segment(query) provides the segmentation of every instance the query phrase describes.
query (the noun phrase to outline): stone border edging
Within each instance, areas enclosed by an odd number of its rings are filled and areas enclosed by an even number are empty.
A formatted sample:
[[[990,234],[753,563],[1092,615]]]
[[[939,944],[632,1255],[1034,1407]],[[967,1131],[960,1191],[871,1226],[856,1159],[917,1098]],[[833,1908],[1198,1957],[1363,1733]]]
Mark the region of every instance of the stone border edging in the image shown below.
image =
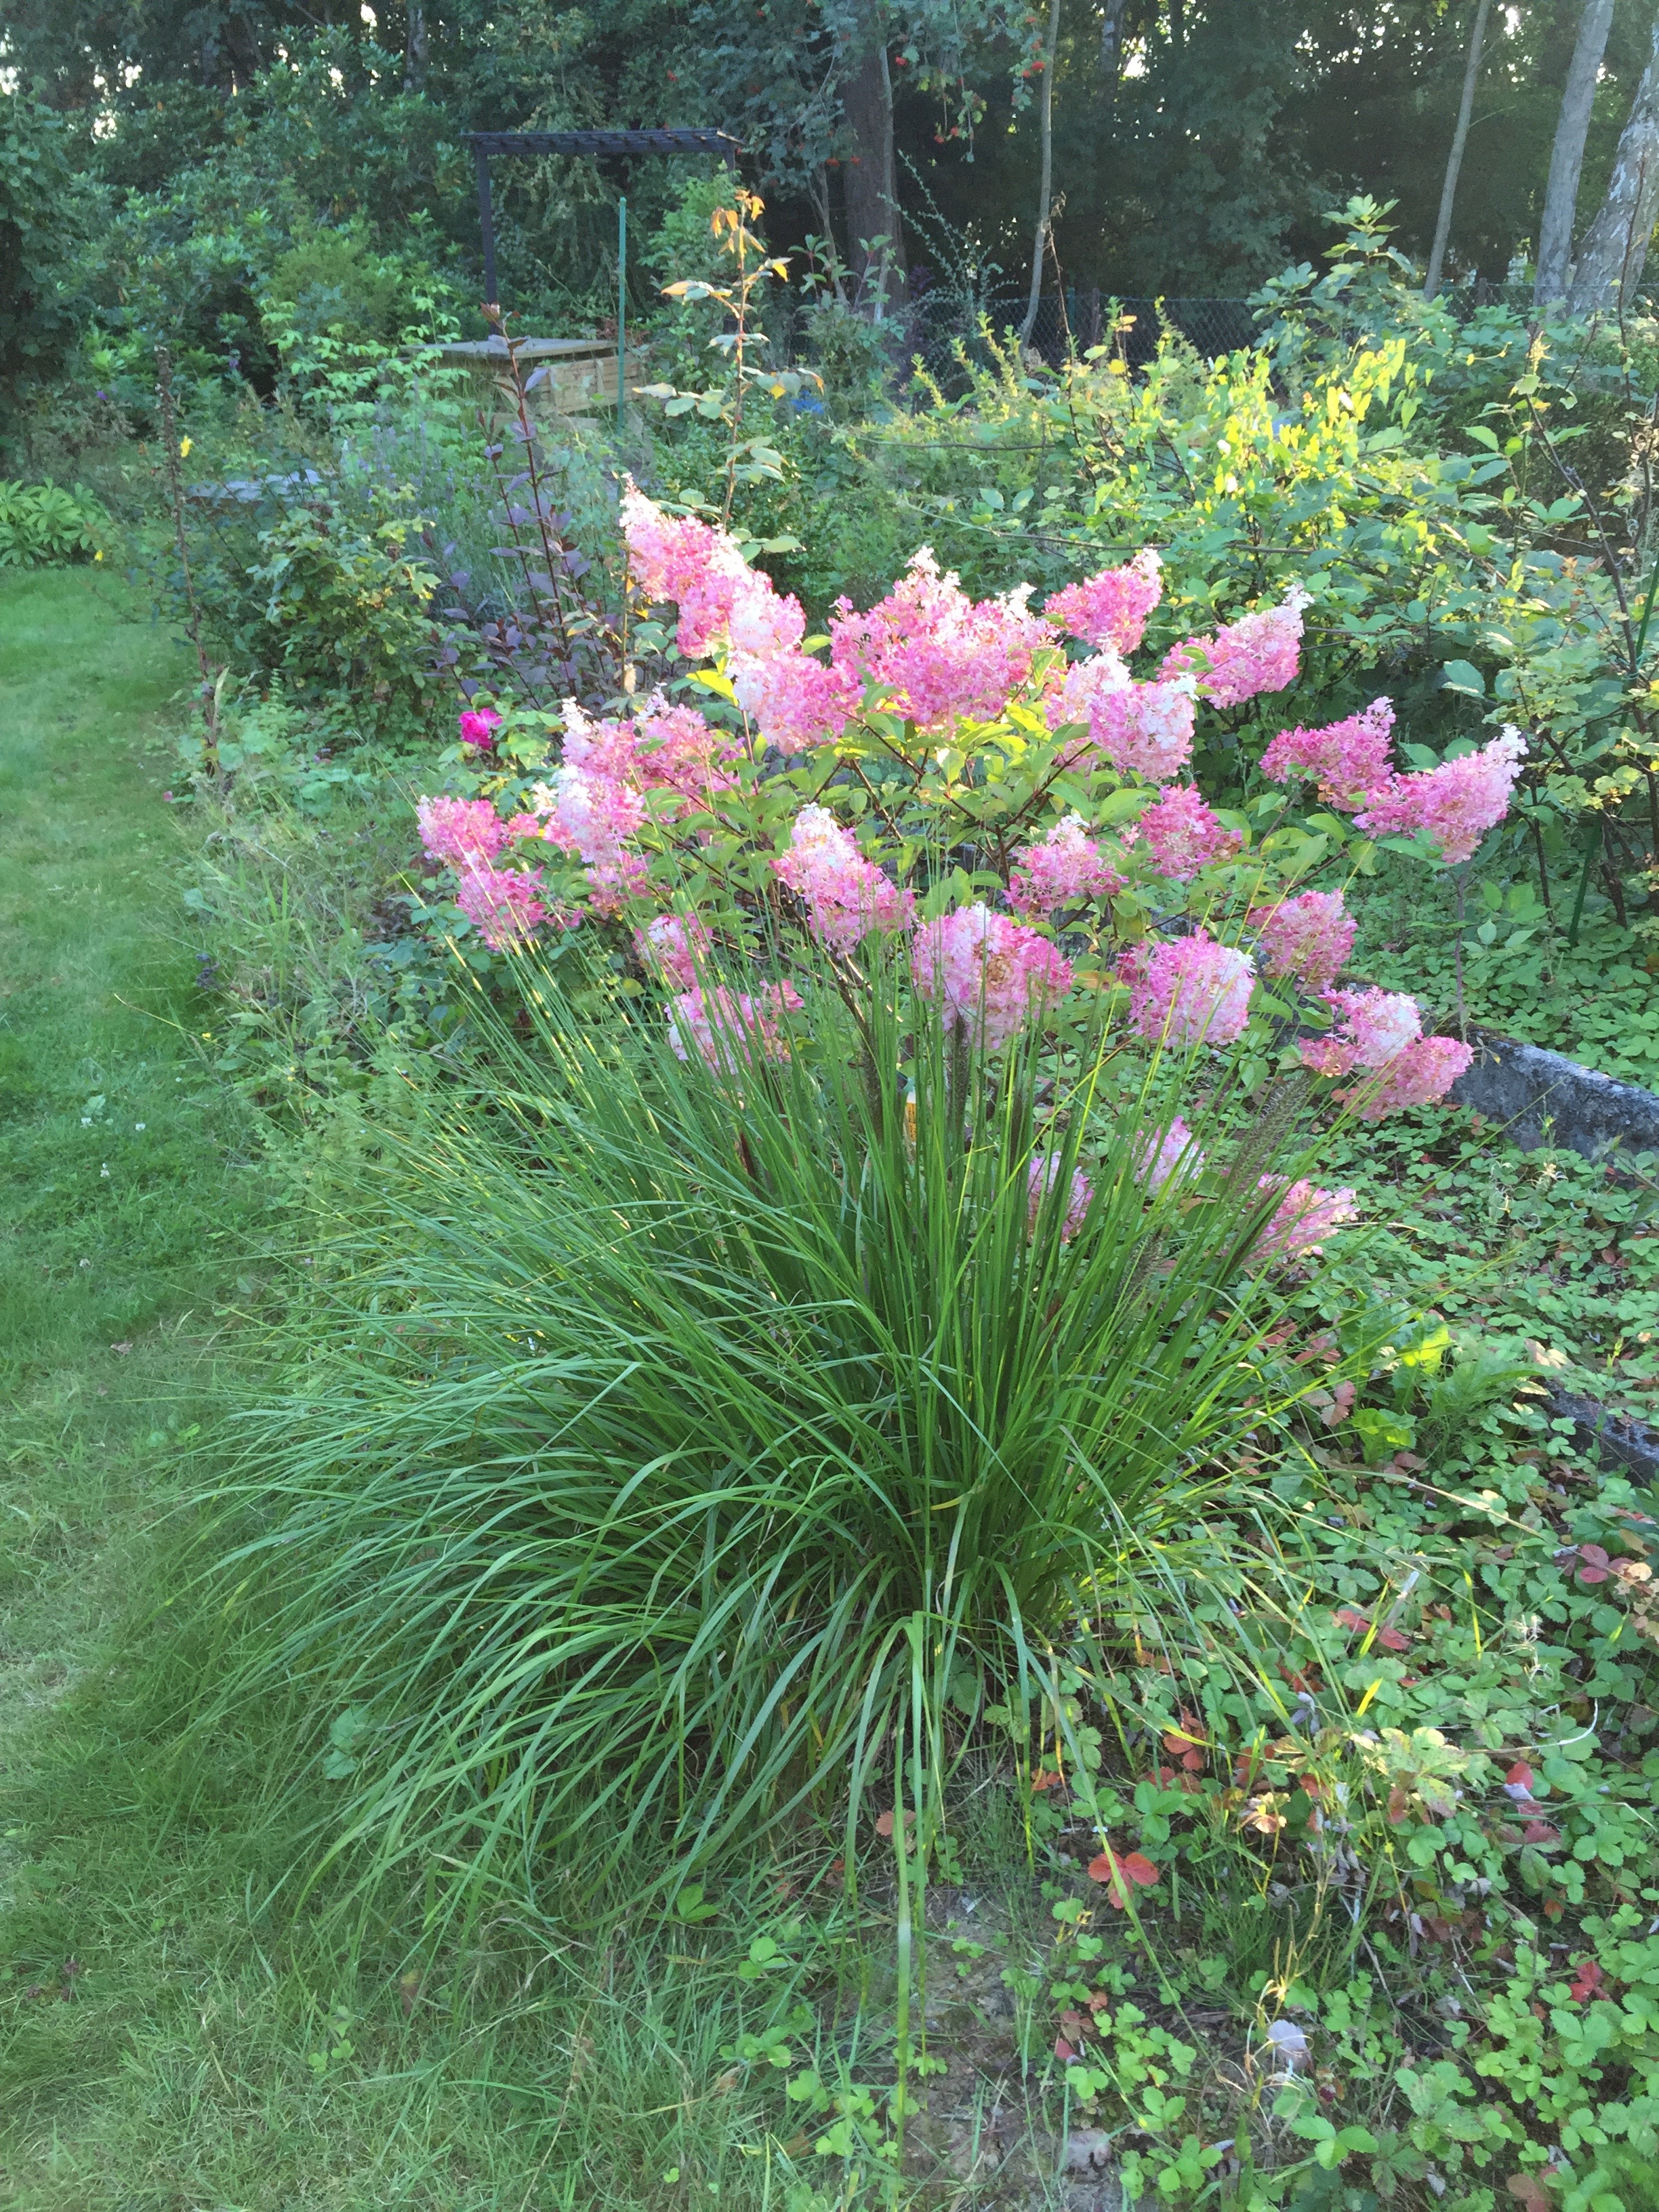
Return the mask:
[[[1551,1142],[1595,1160],[1616,1144],[1631,1152],[1659,1152],[1659,1095],[1584,1066],[1550,1050],[1508,1039],[1471,1025],[1468,1038],[1476,1049],[1475,1061],[1449,1092],[1451,1100],[1503,1125],[1504,1133],[1522,1151],[1536,1150],[1545,1140],[1544,1123],[1549,1121]]]

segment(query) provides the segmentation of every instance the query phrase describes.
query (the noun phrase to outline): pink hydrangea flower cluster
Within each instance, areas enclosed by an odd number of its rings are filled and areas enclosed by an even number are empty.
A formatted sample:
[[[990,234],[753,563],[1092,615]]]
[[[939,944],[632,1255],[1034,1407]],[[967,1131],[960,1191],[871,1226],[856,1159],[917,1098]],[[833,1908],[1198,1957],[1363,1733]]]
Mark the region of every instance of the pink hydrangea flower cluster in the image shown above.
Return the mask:
[[[775,873],[806,903],[812,933],[831,949],[844,952],[853,951],[870,931],[907,928],[914,919],[914,894],[899,889],[875,863],[863,858],[852,835],[823,807],[813,805],[802,809],[793,826],[791,851],[771,862]]]
[[[649,601],[673,601],[678,611],[677,641],[683,655],[699,658],[723,641],[753,653],[779,653],[798,646],[805,632],[805,612],[793,597],[779,598],[765,573],[750,568],[728,532],[690,516],[669,517],[628,480],[621,500],[621,520],[633,578]]]
[[[684,992],[696,988],[700,966],[708,960],[711,949],[708,931],[695,916],[687,920],[674,915],[663,915],[634,933],[635,947],[642,963],[655,969]]]
[[[1218,707],[1233,707],[1261,694],[1281,691],[1293,681],[1298,671],[1304,611],[1311,602],[1308,593],[1293,585],[1278,605],[1250,612],[1206,638],[1189,639],[1170,648],[1159,672],[1165,679],[1188,672],[1195,675],[1200,690]]]
[[[1289,781],[1297,777],[1316,778],[1320,796],[1327,804],[1349,811],[1364,804],[1369,794],[1388,785],[1392,778],[1391,736],[1395,718],[1394,705],[1387,697],[1379,697],[1359,713],[1319,728],[1296,727],[1282,731],[1268,745],[1261,761],[1262,771],[1274,781]]]
[[[417,824],[422,848],[429,856],[457,869],[492,860],[508,841],[509,830],[489,800],[441,796],[419,798],[416,807]]]
[[[1371,835],[1428,833],[1437,842],[1443,859],[1450,865],[1470,858],[1484,834],[1504,818],[1527,746],[1520,732],[1511,726],[1484,747],[1430,770],[1401,775],[1366,796],[1365,811],[1356,816],[1357,825]]]
[[[1322,1038],[1304,1041],[1299,1048],[1304,1064],[1318,1075],[1342,1078],[1358,1073],[1370,1078],[1334,1094],[1363,1121],[1376,1121],[1388,1113],[1430,1103],[1443,1097],[1473,1061],[1472,1048],[1457,1039],[1422,1036],[1420,1008],[1411,996],[1370,989],[1361,992],[1332,990],[1323,994],[1339,1017],[1331,1032]]]
[[[1165,787],[1124,836],[1126,845],[1144,841],[1162,873],[1179,881],[1190,880],[1206,864],[1230,857],[1239,850],[1243,841],[1237,833],[1226,828],[1193,785],[1175,785]]]
[[[1026,848],[1017,855],[1020,864],[1011,870],[1008,893],[1010,907],[1027,917],[1048,914],[1070,901],[1109,897],[1123,888],[1125,879],[1104,860],[1098,842],[1087,836],[1084,818],[1073,811],[1054,824],[1042,842]]]
[[[1352,949],[1357,929],[1357,921],[1347,913],[1341,892],[1309,891],[1251,916],[1257,927],[1264,965],[1268,975],[1292,978],[1310,992],[1324,993],[1334,984]]]
[[[486,860],[473,860],[458,869],[456,902],[486,945],[497,951],[526,944],[550,913],[540,895],[542,877],[540,870],[501,870]]]
[[[1283,1177],[1260,1177],[1257,1187],[1266,1194],[1282,1194],[1280,1202],[1259,1236],[1255,1247],[1255,1259],[1271,1264],[1291,1261],[1321,1251],[1324,1242],[1343,1224],[1358,1218],[1354,1192],[1349,1188],[1330,1192],[1304,1179],[1288,1183]]]
[[[831,623],[832,663],[858,682],[874,681],[896,708],[927,730],[937,729],[956,719],[984,720],[994,717],[1029,677],[1035,653],[1054,641],[1052,628],[1027,608],[1028,586],[999,599],[975,603],[965,595],[954,572],[941,572],[930,549],[923,547],[887,597],[862,614],[843,599]]]
[[[1045,1152],[1033,1155],[1028,1168],[1028,1221],[1030,1232],[1035,1233],[1043,1203],[1054,1188],[1062,1170],[1059,1156]],[[1060,1242],[1069,1241],[1082,1226],[1093,1195],[1091,1185],[1081,1169],[1073,1170],[1060,1230]]]
[[[1141,1036],[1179,1046],[1229,1044],[1247,1027],[1255,965],[1249,954],[1217,942],[1200,928],[1188,936],[1159,944],[1149,952],[1139,947],[1126,965],[1131,986],[1131,1020]]]
[[[739,705],[754,724],[763,741],[787,756],[837,736],[859,704],[861,686],[846,670],[823,663],[798,648],[772,655],[733,650],[726,668]]]
[[[759,1060],[787,1059],[790,1049],[781,1025],[784,1014],[801,1008],[803,1001],[792,985],[786,981],[768,985],[761,992],[736,994],[722,985],[708,991],[695,985],[672,1000],[667,1012],[668,1041],[675,1056],[684,1061],[696,1051],[711,1068],[731,1076]]]
[[[976,902],[931,922],[917,933],[913,968],[919,989],[942,1000],[988,1050],[1000,1049],[1035,1013],[1063,998],[1071,985],[1072,969],[1055,946],[1040,933]]]
[[[1079,721],[1087,725],[1091,742],[1120,772],[1136,774],[1152,782],[1164,782],[1191,759],[1195,719],[1194,683],[1189,675],[1148,684],[1134,683],[1114,653],[1104,652],[1072,665],[1046,705],[1048,721],[1053,730]]]
[[[1063,588],[1049,598],[1042,611],[1048,621],[1072,635],[1094,647],[1111,646],[1118,653],[1127,654],[1140,645],[1149,614],[1162,599],[1160,556],[1152,548],[1142,548],[1126,566],[1109,569]]]
[[[501,726],[502,717],[495,708],[485,707],[481,708],[464,710],[459,715],[459,737],[464,744],[478,750],[491,750],[495,743],[494,732]]]
[[[1176,1115],[1163,1133],[1154,1132],[1141,1138],[1134,1148],[1133,1158],[1134,1177],[1155,1196],[1174,1178],[1186,1179],[1200,1172],[1207,1159],[1182,1117]]]

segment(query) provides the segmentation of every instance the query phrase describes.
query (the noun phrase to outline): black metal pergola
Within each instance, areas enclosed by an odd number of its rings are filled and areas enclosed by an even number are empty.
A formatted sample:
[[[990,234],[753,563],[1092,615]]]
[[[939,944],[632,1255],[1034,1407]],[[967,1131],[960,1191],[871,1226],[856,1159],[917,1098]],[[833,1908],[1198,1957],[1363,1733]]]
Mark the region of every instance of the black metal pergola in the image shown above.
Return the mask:
[[[649,155],[715,154],[732,168],[742,147],[738,141],[717,129],[665,128],[659,129],[470,133],[477,168],[481,222],[485,295],[490,305],[498,305],[489,161],[491,155],[564,154],[593,158]]]

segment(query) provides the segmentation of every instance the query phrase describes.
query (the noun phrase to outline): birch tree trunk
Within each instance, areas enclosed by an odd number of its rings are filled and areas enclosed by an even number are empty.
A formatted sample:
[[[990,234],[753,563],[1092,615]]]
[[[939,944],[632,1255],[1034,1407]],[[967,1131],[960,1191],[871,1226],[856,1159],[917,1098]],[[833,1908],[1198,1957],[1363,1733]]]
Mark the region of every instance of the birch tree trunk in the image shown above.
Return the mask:
[[[1048,239],[1051,216],[1054,81],[1060,12],[1060,0],[1050,0],[1045,44],[1040,105],[1040,182],[1028,304],[1019,336],[1022,345],[1029,344],[1037,313],[1045,252]]]
[[[428,70],[428,27],[424,0],[407,0],[404,87],[404,92],[420,94],[425,91]]]
[[[1599,70],[1613,17],[1613,0],[1585,0],[1564,91],[1553,145],[1538,242],[1534,302],[1540,311],[1565,298],[1570,278],[1572,237],[1581,170]]]
[[[1099,66],[1101,80],[1110,88],[1115,90],[1121,66],[1122,27],[1128,0],[1103,0]]]
[[[1656,21],[1650,58],[1619,144],[1606,198],[1579,249],[1568,300],[1570,312],[1579,316],[1619,308],[1640,282],[1659,205],[1659,21]]]
[[[1492,0],[1478,0],[1467,61],[1455,131],[1448,162],[1424,290],[1425,299],[1433,300],[1439,288],[1458,180],[1469,128],[1486,21]]]

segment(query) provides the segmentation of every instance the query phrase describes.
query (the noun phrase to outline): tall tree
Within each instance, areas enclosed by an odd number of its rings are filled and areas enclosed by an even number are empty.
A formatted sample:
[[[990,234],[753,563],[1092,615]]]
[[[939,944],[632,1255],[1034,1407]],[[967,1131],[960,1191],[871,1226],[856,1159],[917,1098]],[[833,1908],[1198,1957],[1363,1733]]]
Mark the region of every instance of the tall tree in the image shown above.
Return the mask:
[[[1425,298],[1433,299],[1439,287],[1459,177],[1468,138],[1486,23],[1492,0],[1478,0],[1467,59],[1456,121],[1446,168],[1437,223],[1426,272]]]
[[[1060,0],[1049,0],[1047,30],[1042,61],[1042,84],[1039,98],[1040,177],[1027,308],[1020,332],[1022,344],[1030,343],[1040,300],[1043,265],[1052,219],[1054,84],[1060,16]]]
[[[1659,206],[1659,21],[1655,21],[1650,52],[1617,149],[1605,199],[1579,250],[1567,303],[1573,313],[1583,315],[1620,307],[1640,283]]]
[[[849,254],[860,304],[878,322],[906,296],[906,258],[897,191],[889,27],[880,0],[860,0],[845,43],[842,100],[846,126],[854,144],[844,173]]]
[[[1555,135],[1540,229],[1536,265],[1535,302],[1540,310],[1566,297],[1570,276],[1572,236],[1582,165],[1593,109],[1597,79],[1613,17],[1614,0],[1584,0]]]

